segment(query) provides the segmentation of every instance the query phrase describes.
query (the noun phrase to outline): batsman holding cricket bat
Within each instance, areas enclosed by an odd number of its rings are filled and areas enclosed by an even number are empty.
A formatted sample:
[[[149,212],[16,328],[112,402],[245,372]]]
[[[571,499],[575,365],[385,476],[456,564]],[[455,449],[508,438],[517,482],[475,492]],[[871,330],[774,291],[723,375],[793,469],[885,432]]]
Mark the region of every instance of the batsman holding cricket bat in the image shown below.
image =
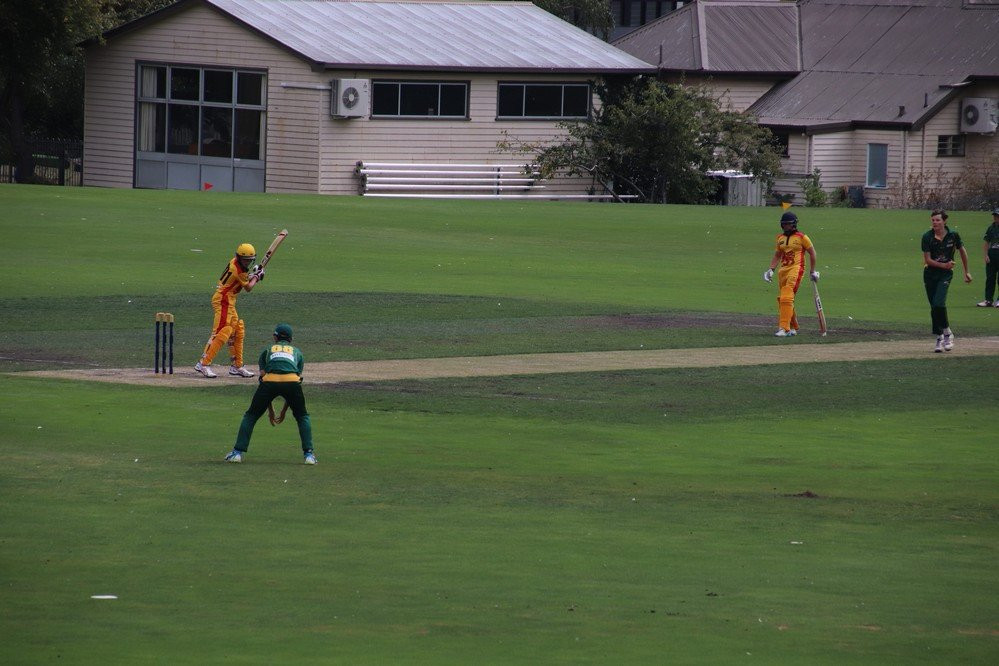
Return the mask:
[[[797,336],[799,327],[794,307],[794,299],[805,270],[804,254],[808,253],[810,264],[810,279],[814,282],[819,281],[819,274],[816,270],[816,253],[809,237],[797,230],[798,217],[789,211],[783,214],[780,220],[782,231],[776,238],[776,248],[769,267],[762,277],[767,282],[773,282],[775,268],[779,269],[777,273],[777,281],[779,289],[778,302],[779,327],[775,335],[779,337]]]
[[[264,267],[287,234],[287,230],[283,230],[272,243],[260,264],[255,266],[256,256],[255,248],[250,243],[242,243],[237,248],[235,254],[221,274],[212,300],[214,315],[212,333],[205,347],[201,358],[194,367],[195,371],[210,379],[219,376],[211,369],[211,364],[223,345],[228,344],[230,348],[231,363],[228,374],[241,377],[252,377],[256,374],[244,367],[243,348],[245,325],[236,310],[237,295],[242,291],[249,292],[264,276]]]

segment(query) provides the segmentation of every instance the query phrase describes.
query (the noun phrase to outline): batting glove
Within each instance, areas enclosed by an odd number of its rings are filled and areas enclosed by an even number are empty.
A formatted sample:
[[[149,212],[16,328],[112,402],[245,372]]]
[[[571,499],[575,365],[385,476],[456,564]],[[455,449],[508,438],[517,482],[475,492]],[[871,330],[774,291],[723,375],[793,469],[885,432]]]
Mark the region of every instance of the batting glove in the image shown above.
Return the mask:
[[[810,277],[813,282],[818,282],[819,280],[820,275],[818,271],[813,271],[810,273]]]
[[[763,275],[763,280],[767,282],[772,282],[774,271],[773,269],[768,269]]]

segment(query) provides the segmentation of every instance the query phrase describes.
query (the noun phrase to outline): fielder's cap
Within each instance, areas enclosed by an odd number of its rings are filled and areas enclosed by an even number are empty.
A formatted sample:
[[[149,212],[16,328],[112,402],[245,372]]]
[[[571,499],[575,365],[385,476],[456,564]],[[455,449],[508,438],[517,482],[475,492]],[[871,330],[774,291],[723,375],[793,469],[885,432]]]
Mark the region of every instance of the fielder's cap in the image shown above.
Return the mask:
[[[780,219],[781,224],[788,222],[792,222],[797,223],[798,219],[795,213],[789,211],[784,213],[783,213]]]
[[[999,207],[992,209],[992,215],[995,216],[999,216]]]
[[[293,334],[291,326],[285,323],[281,323],[276,326],[274,330],[274,336],[280,339],[292,340]]]

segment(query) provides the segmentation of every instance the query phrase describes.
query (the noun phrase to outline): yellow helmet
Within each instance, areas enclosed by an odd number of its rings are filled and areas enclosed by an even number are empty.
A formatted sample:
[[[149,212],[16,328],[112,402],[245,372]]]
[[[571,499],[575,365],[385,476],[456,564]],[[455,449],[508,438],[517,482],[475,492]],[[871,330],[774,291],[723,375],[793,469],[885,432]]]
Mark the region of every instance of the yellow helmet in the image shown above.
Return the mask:
[[[251,244],[247,243],[242,243],[237,247],[236,252],[236,256],[244,258],[249,257],[255,259],[256,254],[255,249]]]

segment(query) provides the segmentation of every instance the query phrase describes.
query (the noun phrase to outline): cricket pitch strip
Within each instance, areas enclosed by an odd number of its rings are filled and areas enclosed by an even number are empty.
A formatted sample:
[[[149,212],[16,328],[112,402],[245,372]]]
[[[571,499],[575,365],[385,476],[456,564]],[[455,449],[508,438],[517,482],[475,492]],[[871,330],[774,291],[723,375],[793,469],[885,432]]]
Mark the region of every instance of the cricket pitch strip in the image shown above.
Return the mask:
[[[523,354],[516,355],[306,363],[304,376],[306,384],[342,384],[359,381],[496,376],[679,368],[764,365],[783,363],[808,363],[866,361],[937,357],[943,362],[950,357],[990,356],[999,354],[999,337],[957,338],[954,351],[934,355],[931,344],[925,340],[801,344],[796,342],[755,347],[732,347]],[[193,371],[193,362],[176,368],[174,375],[154,374],[150,368],[102,368],[32,371],[9,373],[18,376],[57,378],[151,386],[190,387],[254,384],[257,380],[228,376],[226,367],[219,365],[219,378],[208,379]]]

